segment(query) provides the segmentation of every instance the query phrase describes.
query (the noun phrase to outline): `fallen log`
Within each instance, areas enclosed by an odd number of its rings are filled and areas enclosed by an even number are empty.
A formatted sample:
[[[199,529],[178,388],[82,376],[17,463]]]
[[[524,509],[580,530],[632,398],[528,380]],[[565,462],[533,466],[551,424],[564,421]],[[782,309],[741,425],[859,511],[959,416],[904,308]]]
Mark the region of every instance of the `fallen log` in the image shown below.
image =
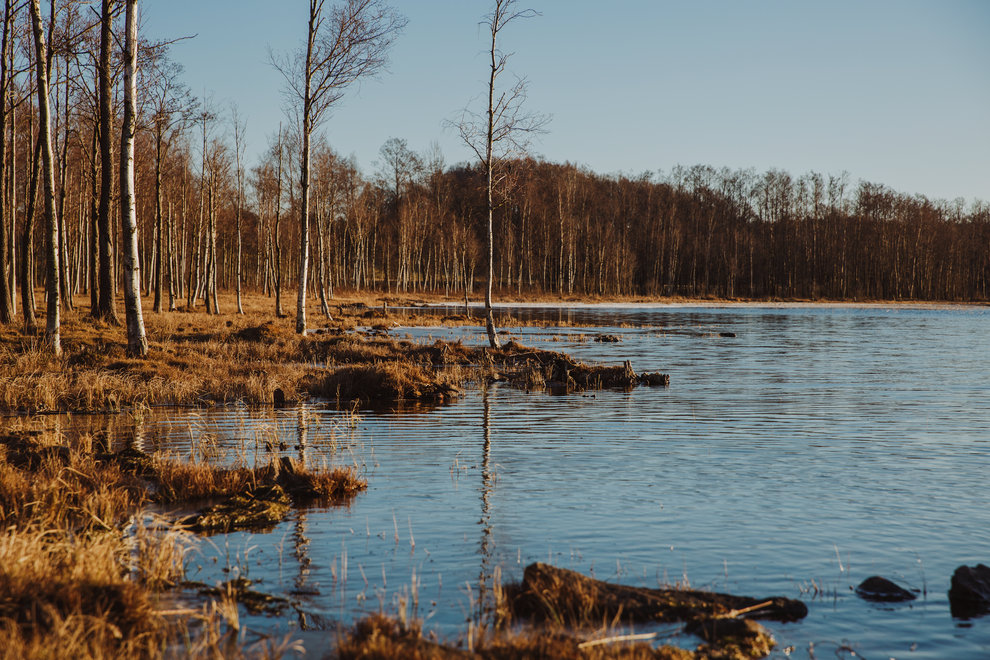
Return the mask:
[[[535,562],[525,568],[523,582],[511,588],[511,606],[513,613],[527,619],[557,621],[565,625],[577,625],[619,617],[621,621],[635,623],[658,622],[687,622],[717,617],[745,616],[780,621],[796,621],[806,617],[808,609],[802,601],[780,597],[760,599],[712,592],[681,589],[650,589],[600,581],[570,570]]]
[[[510,612],[516,617],[569,629],[600,626],[604,623],[620,623],[683,622],[687,633],[698,636],[705,642],[692,657],[761,658],[769,654],[775,643],[771,634],[752,618],[795,621],[808,615],[804,602],[781,597],[759,599],[720,593],[682,589],[650,589],[610,583],[594,579],[573,571],[535,562],[525,568],[523,583],[506,588]]]

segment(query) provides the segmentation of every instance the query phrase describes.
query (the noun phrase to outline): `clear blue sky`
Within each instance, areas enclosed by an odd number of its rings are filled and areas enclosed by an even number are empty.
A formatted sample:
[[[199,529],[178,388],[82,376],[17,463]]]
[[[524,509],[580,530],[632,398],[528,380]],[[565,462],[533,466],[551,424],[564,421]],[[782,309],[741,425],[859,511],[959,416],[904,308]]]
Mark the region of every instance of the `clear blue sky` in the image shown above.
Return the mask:
[[[513,55],[509,69],[530,79],[529,107],[554,118],[533,152],[551,161],[578,163],[600,173],[665,171],[678,164],[785,169],[793,174],[849,172],[853,180],[864,179],[933,198],[990,199],[990,0],[616,0],[531,0],[527,5],[543,15],[507,26],[502,44]],[[403,138],[418,152],[437,140],[449,164],[469,159],[468,152],[442,124],[471,102],[481,103],[486,83],[486,36],[478,23],[489,10],[488,0],[395,0],[394,5],[410,19],[394,48],[389,73],[350,91],[323,128],[335,150],[356,157],[365,173],[373,173],[380,145],[391,136]],[[280,75],[268,65],[268,48],[280,53],[301,47],[306,27],[306,0],[147,0],[141,3],[145,34],[153,38],[199,35],[173,46],[173,57],[186,67],[186,81],[197,95],[211,94],[219,105],[235,102],[248,123],[249,160],[253,160],[283,118]]]

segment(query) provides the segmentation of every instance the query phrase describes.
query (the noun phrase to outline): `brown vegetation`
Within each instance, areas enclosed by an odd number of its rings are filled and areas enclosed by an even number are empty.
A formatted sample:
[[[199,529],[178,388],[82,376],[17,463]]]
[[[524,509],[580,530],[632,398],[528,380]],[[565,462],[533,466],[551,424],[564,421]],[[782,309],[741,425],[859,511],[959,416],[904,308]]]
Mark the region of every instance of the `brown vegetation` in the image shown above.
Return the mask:
[[[205,405],[238,401],[250,404],[272,404],[274,390],[281,389],[289,401],[312,397],[334,400],[419,399],[438,400],[453,396],[468,379],[501,378],[529,387],[553,386],[570,390],[666,383],[648,375],[636,375],[630,368],[579,364],[561,353],[530,349],[511,342],[497,351],[440,341],[427,345],[390,338],[387,334],[354,332],[356,325],[366,322],[367,306],[341,305],[338,318],[304,336],[295,334],[290,321],[265,310],[267,299],[257,295],[244,296],[245,315],[226,317],[196,312],[146,315],[150,351],[145,359],[127,358],[125,329],[95,321],[76,312],[67,312],[61,329],[63,355],[54,357],[34,334],[9,326],[0,326],[0,410],[37,412],[56,411],[114,411],[137,405]],[[400,317],[407,324],[436,323],[435,315]]]
[[[500,619],[495,629],[479,630],[478,638],[469,637],[466,649],[425,639],[419,624],[376,615],[358,622],[339,644],[339,658],[414,658],[423,660],[545,658],[607,658],[673,660],[750,660],[767,656],[775,645],[771,634],[750,617],[792,621],[802,618],[808,611],[802,602],[783,598],[759,599],[682,589],[643,589],[598,581],[574,572],[538,563],[527,566],[522,584],[496,589],[496,606]],[[692,651],[668,645],[657,647],[643,643],[656,635],[612,634],[617,625],[653,622],[685,622],[684,632],[697,636],[704,642]],[[520,620],[529,624],[519,627]]]
[[[347,468],[305,470],[287,459],[258,470],[192,465],[128,449],[114,454],[101,454],[90,435],[71,442],[56,432],[37,430],[30,421],[12,420],[0,440],[0,629],[0,657],[23,658],[64,657],[82,658],[187,656],[242,657],[248,651],[236,641],[236,596],[225,592],[199,610],[172,610],[172,591],[183,583],[185,554],[190,543],[187,532],[162,520],[148,527],[141,506],[150,501],[183,502],[242,493],[249,484],[290,493],[296,500],[342,502],[366,486]],[[257,655],[278,655],[278,646],[267,639]]]

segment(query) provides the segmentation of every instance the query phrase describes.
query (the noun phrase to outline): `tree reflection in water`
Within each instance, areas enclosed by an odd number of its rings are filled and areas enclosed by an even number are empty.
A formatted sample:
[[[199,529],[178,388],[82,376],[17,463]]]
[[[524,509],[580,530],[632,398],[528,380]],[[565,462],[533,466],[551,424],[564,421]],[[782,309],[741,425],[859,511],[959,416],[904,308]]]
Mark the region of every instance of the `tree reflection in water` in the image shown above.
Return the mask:
[[[493,496],[496,483],[496,475],[491,460],[491,412],[490,385],[485,385],[482,391],[483,413],[482,425],[483,429],[483,449],[481,469],[482,482],[481,497],[482,502],[481,517],[482,534],[480,547],[481,559],[481,568],[479,577],[478,622],[483,623],[493,621],[496,607],[494,596],[496,575],[493,530],[491,513]]]
[[[318,595],[319,591],[308,584],[311,568],[311,560],[309,552],[310,540],[307,534],[307,516],[302,508],[297,508],[292,537],[293,541],[293,550],[298,569],[294,582],[293,594],[300,596]],[[308,431],[308,426],[305,407],[299,405],[297,421],[297,442],[298,458],[301,467],[307,467]],[[300,626],[303,630],[308,629],[305,613],[298,608]]]

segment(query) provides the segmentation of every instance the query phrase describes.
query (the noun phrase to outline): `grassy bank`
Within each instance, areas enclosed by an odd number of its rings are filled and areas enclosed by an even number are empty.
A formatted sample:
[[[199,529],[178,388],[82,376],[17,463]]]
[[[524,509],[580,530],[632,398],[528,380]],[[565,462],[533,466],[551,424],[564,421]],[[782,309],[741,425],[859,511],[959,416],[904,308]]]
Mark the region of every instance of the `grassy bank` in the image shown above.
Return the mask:
[[[63,355],[54,357],[39,336],[14,325],[0,327],[0,412],[113,411],[137,405],[205,405],[241,402],[252,405],[273,404],[278,389],[288,402],[312,398],[336,400],[371,399],[443,399],[453,395],[469,380],[494,379],[509,380],[528,387],[559,386],[568,389],[635,385],[639,381],[624,369],[615,373],[593,365],[582,365],[560,354],[530,349],[509,343],[501,352],[442,341],[428,346],[393,339],[380,332],[356,332],[357,327],[393,328],[398,324],[439,323],[436,314],[392,313],[386,308],[373,308],[358,300],[340,301],[331,319],[313,317],[313,330],[304,337],[295,333],[293,319],[275,317],[269,299],[258,295],[245,297],[245,314],[210,315],[200,310],[145,315],[150,350],[146,360],[126,357],[124,328],[92,320],[82,311],[67,312],[62,327]],[[462,323],[477,323],[479,319],[459,318]]]
[[[128,450],[109,455],[87,434],[73,441],[30,420],[12,420],[0,438],[0,628],[0,657],[18,658],[195,657],[279,656],[289,643],[265,639],[249,648],[240,641],[235,593],[220,588],[216,598],[200,599],[198,608],[176,605],[184,578],[186,554],[194,542],[187,528],[146,514],[145,506],[152,502],[190,505],[205,499],[224,499],[224,503],[203,509],[199,516],[219,515],[215,509],[225,503],[241,516],[236,499],[252,497],[261,489],[277,490],[295,501],[330,503],[345,501],[367,486],[350,468],[313,469],[275,463],[259,468],[222,468],[202,463],[188,463]],[[229,516],[222,529],[238,527]]]

